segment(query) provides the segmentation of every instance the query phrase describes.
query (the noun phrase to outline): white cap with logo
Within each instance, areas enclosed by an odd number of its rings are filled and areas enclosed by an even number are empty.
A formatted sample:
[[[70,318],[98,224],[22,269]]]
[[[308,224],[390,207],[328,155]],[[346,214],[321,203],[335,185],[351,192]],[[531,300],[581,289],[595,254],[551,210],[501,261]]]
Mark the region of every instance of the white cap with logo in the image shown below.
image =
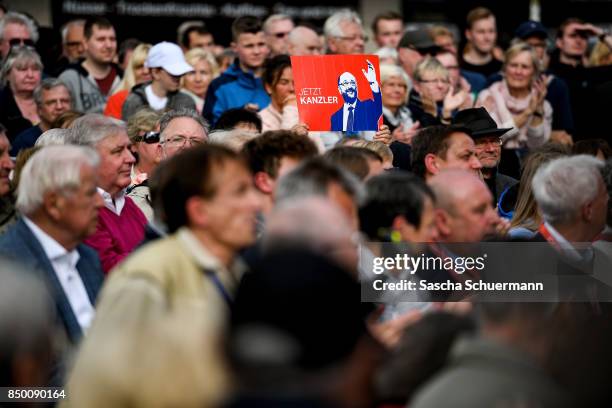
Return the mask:
[[[146,68],[162,68],[170,74],[174,76],[181,76],[194,70],[193,67],[186,62],[183,52],[179,46],[173,43],[167,42],[162,42],[153,46],[149,51],[145,64]]]

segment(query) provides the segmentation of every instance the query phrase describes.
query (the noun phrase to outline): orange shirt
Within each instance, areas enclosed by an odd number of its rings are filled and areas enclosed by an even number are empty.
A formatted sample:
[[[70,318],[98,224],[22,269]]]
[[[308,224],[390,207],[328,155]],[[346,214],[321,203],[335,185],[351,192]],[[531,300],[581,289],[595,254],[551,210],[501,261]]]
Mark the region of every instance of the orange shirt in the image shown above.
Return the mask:
[[[122,90],[117,92],[108,98],[107,103],[104,110],[104,115],[122,120],[122,108],[124,103],[130,91],[126,90]]]

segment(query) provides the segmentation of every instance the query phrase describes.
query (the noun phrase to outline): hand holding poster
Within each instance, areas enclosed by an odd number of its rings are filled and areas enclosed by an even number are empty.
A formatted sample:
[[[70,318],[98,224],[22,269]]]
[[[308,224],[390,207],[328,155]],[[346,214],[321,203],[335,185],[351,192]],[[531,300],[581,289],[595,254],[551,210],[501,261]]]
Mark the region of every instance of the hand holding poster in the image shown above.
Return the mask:
[[[378,57],[374,55],[327,55],[323,56],[292,56],[291,60],[300,121],[307,124],[312,131],[338,131],[353,132],[369,130],[378,131],[382,115],[382,99],[380,87],[380,74]]]

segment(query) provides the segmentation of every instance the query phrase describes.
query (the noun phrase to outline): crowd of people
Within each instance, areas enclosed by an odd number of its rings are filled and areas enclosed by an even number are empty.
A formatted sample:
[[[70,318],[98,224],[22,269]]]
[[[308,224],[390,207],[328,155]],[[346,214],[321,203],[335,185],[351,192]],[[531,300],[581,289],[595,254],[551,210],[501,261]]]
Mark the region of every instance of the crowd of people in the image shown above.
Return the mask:
[[[243,16],[233,22],[230,48],[222,48],[202,21],[187,21],[177,29],[177,40],[150,44],[138,39],[118,39],[112,22],[103,17],[72,20],[61,26],[62,55],[52,61],[37,52],[39,25],[21,12],[0,9],[0,299],[0,376],[4,387],[62,386],[66,395],[56,403],[63,407],[558,407],[610,406],[612,311],[608,288],[612,283],[612,151],[608,142],[606,112],[612,104],[612,34],[579,19],[569,17],[554,33],[535,20],[517,26],[511,44],[498,44],[495,14],[480,6],[466,15],[464,42],[450,25],[409,25],[398,12],[381,12],[371,24],[377,49],[382,111],[377,132],[314,132],[299,117],[290,55],[365,54],[366,30],[359,15],[348,8],[331,14],[321,28],[275,13],[264,20]],[[456,258],[454,243],[540,243],[542,259],[555,259],[562,275],[574,278],[554,302],[481,302],[476,294],[436,290],[409,301],[362,302],[362,289],[372,278],[366,259],[384,254],[390,244],[409,244],[414,252]],[[477,271],[435,270],[414,279],[460,282],[479,277]]]

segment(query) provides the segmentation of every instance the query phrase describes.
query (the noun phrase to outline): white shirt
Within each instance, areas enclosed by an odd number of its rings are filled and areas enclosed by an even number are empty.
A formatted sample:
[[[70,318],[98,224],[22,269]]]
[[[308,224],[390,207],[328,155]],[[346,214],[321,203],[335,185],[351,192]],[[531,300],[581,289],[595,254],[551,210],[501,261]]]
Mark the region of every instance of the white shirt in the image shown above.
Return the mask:
[[[151,84],[145,87],[145,93],[147,101],[152,109],[159,111],[163,110],[166,106],[168,101],[168,97],[159,97],[153,93]]]
[[[347,131],[348,118],[349,114],[349,110],[348,108],[352,106],[353,110],[353,128],[355,123],[356,115],[355,109],[357,100],[355,100],[352,104],[344,103],[343,108],[343,131]]]
[[[94,316],[94,308],[90,300],[82,280],[76,268],[80,255],[76,249],[69,252],[54,239],[41,229],[33,222],[24,215],[23,219],[41,245],[51,264],[81,328],[85,332],[89,327]]]
[[[113,199],[109,193],[99,187],[97,187],[98,192],[102,197],[104,201],[105,207],[116,214],[120,216],[123,208],[125,204],[125,190],[119,193],[117,197],[113,201]]]

